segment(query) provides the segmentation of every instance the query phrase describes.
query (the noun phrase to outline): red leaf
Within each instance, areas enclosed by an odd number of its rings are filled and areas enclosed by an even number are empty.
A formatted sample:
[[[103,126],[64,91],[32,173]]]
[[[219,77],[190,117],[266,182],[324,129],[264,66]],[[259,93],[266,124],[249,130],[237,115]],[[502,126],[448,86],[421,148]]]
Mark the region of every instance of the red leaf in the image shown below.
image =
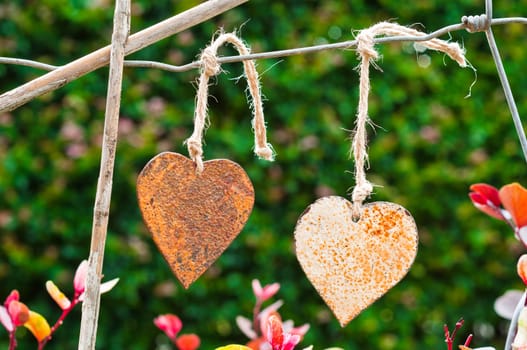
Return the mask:
[[[477,183],[479,184],[474,184],[470,186],[470,190],[479,194],[484,198],[492,203],[494,206],[499,207],[501,204],[498,189],[493,186],[487,184],[481,183]],[[478,204],[488,205],[487,201]]]
[[[490,185],[486,184],[478,183],[480,184],[474,184],[470,186],[470,190],[474,192],[469,192],[469,196],[475,207],[488,215],[500,220],[504,220],[504,218],[500,208],[501,203],[498,190],[494,187]]]
[[[193,350],[197,349],[200,345],[200,338],[195,334],[183,334],[177,338],[175,343],[179,350]]]
[[[268,319],[267,340],[270,344],[273,350],[277,350],[281,349],[284,341],[283,329],[281,320],[275,315],[271,315]]]

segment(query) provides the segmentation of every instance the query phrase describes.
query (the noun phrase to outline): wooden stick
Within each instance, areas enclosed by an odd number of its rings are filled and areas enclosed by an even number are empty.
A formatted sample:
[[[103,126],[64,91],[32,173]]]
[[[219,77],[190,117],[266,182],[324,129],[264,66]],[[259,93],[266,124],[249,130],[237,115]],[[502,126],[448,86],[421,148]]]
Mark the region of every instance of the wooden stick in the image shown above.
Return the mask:
[[[100,302],[100,283],[102,276],[102,270],[110,206],[113,174],[118,135],[118,127],[120,107],[125,49],[130,30],[131,0],[116,0],[112,39],[110,53],[110,65],[106,106],[100,170],[97,187],[92,228],[92,235],[86,282],[85,297],[83,304],[79,343],[79,350],[95,349],[97,327]]]
[[[110,60],[110,46],[106,46],[29,82],[5,93],[0,96],[0,113],[14,110],[35,98],[59,88],[72,81],[84,75],[108,64]],[[250,0],[210,0],[134,34],[129,37],[125,49],[125,55],[130,54],[168,37],[205,21]]]

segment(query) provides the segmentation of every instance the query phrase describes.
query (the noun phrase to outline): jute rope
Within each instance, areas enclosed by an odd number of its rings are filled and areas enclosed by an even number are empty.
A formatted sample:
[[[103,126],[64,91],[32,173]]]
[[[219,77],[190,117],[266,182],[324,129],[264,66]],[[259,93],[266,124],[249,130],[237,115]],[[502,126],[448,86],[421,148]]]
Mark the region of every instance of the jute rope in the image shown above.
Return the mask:
[[[209,123],[207,118],[208,102],[208,84],[210,77],[218,75],[221,71],[221,67],[217,60],[217,51],[224,43],[230,43],[236,48],[240,55],[246,55],[251,52],[244,43],[233,33],[224,33],[222,32],[210,45],[204,49],[201,55],[201,71],[198,86],[194,119],[194,130],[192,134],[185,142],[187,146],[190,157],[196,163],[196,172],[201,173],[204,167],[202,158],[203,152],[202,146],[203,142],[203,134]],[[263,111],[263,106],[260,91],[259,78],[256,70],[254,60],[243,61],[244,70],[248,85],[248,89],[252,98],[251,104],[253,113],[252,126],[254,131],[255,145],[254,151],[257,156],[263,159],[272,161],[275,156],[270,144],[267,143],[266,129]]]
[[[356,184],[352,192],[353,210],[353,217],[356,221],[360,218],[362,205],[365,199],[368,198],[373,190],[373,186],[366,178],[366,167],[368,163],[366,124],[371,123],[368,114],[368,97],[370,89],[369,72],[370,64],[379,58],[379,53],[375,50],[374,43],[374,38],[379,35],[392,36],[425,36],[426,34],[411,28],[388,22],[380,22],[367,29],[360,31],[356,38],[358,42],[357,51],[359,57],[361,61],[358,67],[360,77],[359,98],[358,109],[355,128],[352,143],[351,153],[355,161],[355,180]],[[445,41],[435,38],[427,41],[419,42],[421,45],[430,49],[444,52],[462,67],[467,66],[463,50],[458,43]]]

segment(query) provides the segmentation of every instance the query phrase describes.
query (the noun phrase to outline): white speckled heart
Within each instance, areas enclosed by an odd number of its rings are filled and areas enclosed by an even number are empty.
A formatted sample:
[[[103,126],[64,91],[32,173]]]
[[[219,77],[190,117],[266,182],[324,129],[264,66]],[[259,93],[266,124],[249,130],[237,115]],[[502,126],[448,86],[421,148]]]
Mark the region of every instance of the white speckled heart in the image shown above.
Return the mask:
[[[416,225],[412,216],[406,209],[399,205],[387,202],[375,202],[364,205],[359,222],[352,221],[352,203],[342,197],[331,196],[321,198],[309,206],[298,220],[295,230],[296,251],[297,257],[309,280],[343,326],[347,324],[363,310],[383,295],[405,276],[413,262],[417,252],[418,238]]]

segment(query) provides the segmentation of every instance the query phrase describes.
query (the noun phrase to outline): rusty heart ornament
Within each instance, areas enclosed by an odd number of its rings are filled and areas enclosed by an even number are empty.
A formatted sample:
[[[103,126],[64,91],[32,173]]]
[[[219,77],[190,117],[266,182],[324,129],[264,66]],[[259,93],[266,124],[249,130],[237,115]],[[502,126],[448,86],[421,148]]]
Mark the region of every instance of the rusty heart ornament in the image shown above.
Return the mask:
[[[383,295],[404,277],[412,264],[416,255],[418,242],[417,228],[413,218],[407,210],[399,205],[387,202],[373,202],[363,206],[360,218],[356,223],[353,219],[352,203],[339,196],[322,197],[309,206],[296,223],[295,234],[296,254],[302,268],[319,294],[335,315],[343,327],[363,310]]]
[[[242,230],[252,210],[254,202],[254,189],[248,176],[239,165],[229,160],[219,159],[203,162],[203,172],[197,174],[195,162],[179,154],[171,152],[164,152],[153,158],[140,173],[137,180],[137,195],[140,209],[145,223],[152,236],[155,243],[176,276],[186,289],[213,264]]]
[[[230,42],[243,56],[250,51],[236,34],[221,32],[202,52],[200,59],[201,65],[194,116],[194,129],[191,136],[184,142],[187,146],[190,159],[176,153],[166,152],[154,157],[139,174],[137,182],[137,191],[139,206],[144,220],[156,244],[178,279],[186,289],[222,254],[243,228],[252,210],[254,203],[254,189],[248,176],[238,164],[226,159],[203,161],[203,135],[209,124],[207,113],[208,109],[208,93],[209,79],[222,71],[216,59],[218,47]],[[252,100],[254,137],[255,141],[254,153],[260,158],[271,161],[275,158],[271,145],[267,142],[266,129],[259,80],[254,61],[244,61],[244,70]]]

